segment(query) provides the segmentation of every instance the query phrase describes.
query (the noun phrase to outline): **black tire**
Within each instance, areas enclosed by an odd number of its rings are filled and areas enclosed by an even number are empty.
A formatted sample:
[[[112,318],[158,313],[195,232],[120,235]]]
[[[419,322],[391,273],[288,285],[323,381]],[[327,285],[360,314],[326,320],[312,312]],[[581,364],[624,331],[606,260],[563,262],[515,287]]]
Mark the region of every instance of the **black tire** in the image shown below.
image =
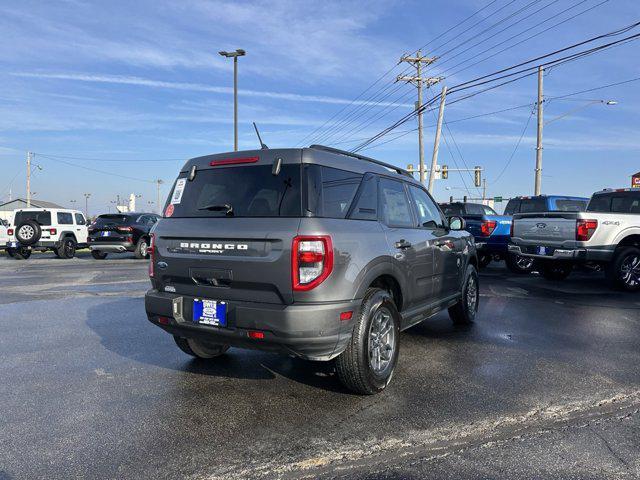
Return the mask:
[[[194,339],[190,339],[174,336],[174,339],[177,345],[184,353],[200,359],[210,359],[218,357],[224,354],[229,349],[229,345],[215,344],[208,344]]]
[[[612,261],[607,265],[606,272],[607,279],[611,287],[617,289],[632,292],[640,291],[640,248],[634,247],[621,247],[616,252]]]
[[[511,254],[511,253],[506,256],[505,262],[508,269],[513,273],[523,275],[531,273],[533,269],[534,263],[533,259],[519,255]]]
[[[339,379],[346,388],[358,394],[370,395],[381,392],[391,381],[397,362],[399,352],[400,316],[392,297],[389,292],[376,288],[371,288],[366,292],[354,326],[352,337],[346,349],[335,360],[336,372]],[[381,331],[387,332],[381,335]]]
[[[15,258],[15,253],[16,253],[15,249],[11,248],[7,248],[7,250],[6,250],[9,257],[14,258]]]
[[[20,247],[16,249],[10,249],[10,256],[18,260],[24,260],[28,259],[31,255],[32,251],[29,248],[25,247]]]
[[[462,289],[462,295],[459,302],[448,308],[450,318],[455,325],[468,325],[473,323],[477,314],[479,302],[479,278],[477,270],[473,265],[469,265],[465,273],[465,277]]]
[[[492,256],[488,254],[482,254],[478,255],[478,265],[480,269],[484,269],[485,268],[490,264],[492,260]]]
[[[571,263],[563,261],[556,261],[545,260],[538,262],[537,268],[542,276],[546,279],[552,281],[560,281],[566,279],[571,273],[573,269],[573,265]]]
[[[15,234],[16,240],[21,244],[26,246],[30,246],[36,243],[40,240],[42,234],[42,230],[40,225],[36,221],[32,220],[26,220],[16,227]]]
[[[136,259],[144,259],[149,258],[148,249],[149,244],[148,243],[148,239],[145,237],[141,237],[137,243],[134,253]]]
[[[107,253],[95,250],[92,250],[91,253],[92,257],[97,260],[102,260],[106,258],[107,257]]]
[[[57,248],[53,248],[53,251],[57,258],[63,258],[62,254],[61,253],[62,250]]]
[[[74,239],[70,237],[66,237],[62,239],[60,247],[57,250],[60,257],[64,259],[69,259],[74,257],[77,245]]]

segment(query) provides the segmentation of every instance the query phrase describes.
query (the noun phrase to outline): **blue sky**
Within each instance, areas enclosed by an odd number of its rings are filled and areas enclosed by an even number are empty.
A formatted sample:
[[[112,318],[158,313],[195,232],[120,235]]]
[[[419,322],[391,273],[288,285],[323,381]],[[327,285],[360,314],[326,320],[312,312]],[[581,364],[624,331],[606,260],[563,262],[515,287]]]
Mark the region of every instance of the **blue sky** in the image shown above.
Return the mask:
[[[55,2],[3,2],[0,8],[0,199],[25,195],[25,151],[36,151],[35,163],[43,168],[34,172],[32,190],[40,198],[68,205],[71,199],[83,204],[83,193],[91,192],[90,213],[105,212],[117,195],[141,194],[143,206],[155,200],[155,178],[171,183],[185,158],[232,149],[232,62],[217,55],[218,50],[244,48],[248,55],[240,59],[240,148],[254,148],[257,142],[250,123],[257,122],[266,143],[272,147],[294,146],[347,105],[339,121],[357,106],[348,103],[397,62],[400,56],[430,42],[435,36],[487,5],[485,10],[456,30],[428,45],[424,53],[442,56],[429,70],[434,75],[443,73],[449,86],[629,24],[640,19],[640,4],[635,0],[538,0],[323,1],[181,1],[95,2],[70,0]],[[600,188],[627,186],[630,174],[640,170],[640,81],[551,102],[546,105],[546,120],[573,112],[545,127],[543,192],[587,195]],[[444,119],[451,123],[440,151],[440,164],[483,165],[490,195],[532,194],[535,153],[535,117],[531,118],[521,144],[504,170],[531,113],[531,106],[457,123],[467,117],[535,102],[535,76],[449,106]],[[551,70],[545,77],[545,93],[549,98],[640,76],[638,41]],[[392,92],[381,104],[360,106],[353,116],[325,133],[324,143],[350,149],[412,110],[416,90],[409,85],[391,86],[402,65],[383,78],[363,98],[383,87]],[[361,152],[399,165],[417,164],[417,134],[413,132],[394,141]],[[466,193],[461,175],[452,174],[448,181],[437,181],[435,195],[440,200]],[[580,16],[486,60],[491,54],[585,10]],[[429,160],[435,128],[433,112],[425,116],[425,154]],[[618,105],[586,104],[599,99],[617,101]],[[400,132],[415,128],[414,120],[400,127]],[[464,181],[474,195],[469,175]],[[503,19],[497,27],[480,33]]]

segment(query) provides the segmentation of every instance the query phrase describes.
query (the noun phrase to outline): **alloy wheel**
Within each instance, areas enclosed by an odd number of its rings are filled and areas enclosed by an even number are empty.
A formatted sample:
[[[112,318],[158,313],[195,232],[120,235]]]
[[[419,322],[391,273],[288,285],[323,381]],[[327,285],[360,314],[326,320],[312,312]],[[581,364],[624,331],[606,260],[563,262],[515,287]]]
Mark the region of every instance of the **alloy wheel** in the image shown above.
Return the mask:
[[[620,278],[627,286],[634,287],[640,284],[640,255],[630,255],[623,261],[620,267]]]
[[[391,363],[395,352],[395,331],[393,318],[391,313],[386,307],[381,307],[375,313],[370,325],[368,338],[369,352],[369,358],[371,367],[376,374],[380,375],[384,373]]]

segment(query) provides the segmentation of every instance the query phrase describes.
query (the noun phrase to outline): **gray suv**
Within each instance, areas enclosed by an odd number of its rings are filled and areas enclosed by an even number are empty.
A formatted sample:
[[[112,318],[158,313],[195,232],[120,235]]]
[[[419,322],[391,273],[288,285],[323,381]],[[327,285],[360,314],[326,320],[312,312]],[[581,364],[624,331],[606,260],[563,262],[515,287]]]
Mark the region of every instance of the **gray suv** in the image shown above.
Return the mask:
[[[337,376],[348,389],[365,395],[382,391],[391,379],[399,355],[399,333],[446,308],[453,322],[465,324],[475,320],[479,299],[476,249],[461,217],[446,218],[426,190],[406,171],[373,159],[322,146],[297,149],[268,149],[203,156],[187,161],[173,187],[161,221],[153,229],[149,272],[153,288],[146,293],[145,305],[149,320],[171,334],[184,353],[206,360],[222,355],[230,346],[279,352],[311,360],[334,361]]]

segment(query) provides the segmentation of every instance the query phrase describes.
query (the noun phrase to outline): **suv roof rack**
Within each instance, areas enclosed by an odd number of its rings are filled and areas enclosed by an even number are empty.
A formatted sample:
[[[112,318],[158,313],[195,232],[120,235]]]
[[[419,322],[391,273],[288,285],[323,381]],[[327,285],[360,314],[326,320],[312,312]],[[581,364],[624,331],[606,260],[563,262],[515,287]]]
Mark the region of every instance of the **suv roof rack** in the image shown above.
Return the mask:
[[[392,170],[402,175],[405,175],[414,178],[412,174],[406,170],[401,168],[378,160],[351,152],[330,147],[322,145],[314,144],[309,146],[309,148],[313,149],[326,151],[332,153],[344,155],[348,156],[373,163],[387,168]]]

